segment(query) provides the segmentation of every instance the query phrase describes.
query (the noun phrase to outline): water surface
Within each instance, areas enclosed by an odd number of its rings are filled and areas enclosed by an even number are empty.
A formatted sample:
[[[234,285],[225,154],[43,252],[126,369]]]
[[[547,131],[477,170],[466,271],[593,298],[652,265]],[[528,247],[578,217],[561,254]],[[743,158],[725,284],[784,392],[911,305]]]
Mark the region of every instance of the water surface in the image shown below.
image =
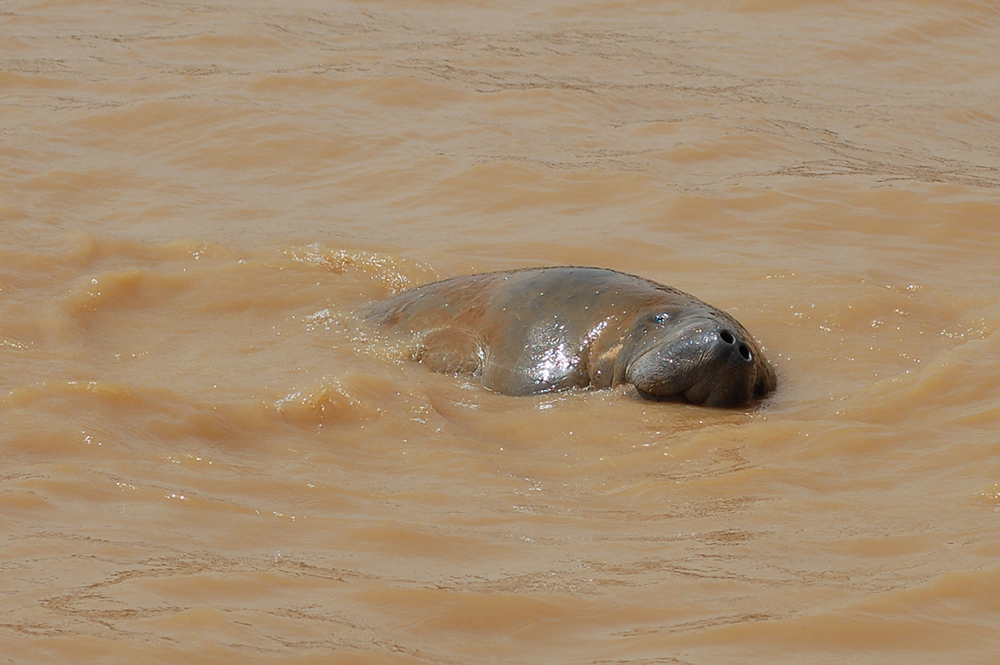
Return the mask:
[[[1000,650],[1000,111],[1000,11],[987,2],[509,3],[502,8],[463,2],[220,2],[6,2],[0,10],[0,635],[6,662],[373,663],[992,663]],[[366,304],[421,283],[470,272],[559,264],[601,265],[676,286],[733,313],[758,337],[779,373],[780,389],[760,407],[733,411],[637,401],[623,390],[509,398],[404,361],[360,329],[356,314]]]

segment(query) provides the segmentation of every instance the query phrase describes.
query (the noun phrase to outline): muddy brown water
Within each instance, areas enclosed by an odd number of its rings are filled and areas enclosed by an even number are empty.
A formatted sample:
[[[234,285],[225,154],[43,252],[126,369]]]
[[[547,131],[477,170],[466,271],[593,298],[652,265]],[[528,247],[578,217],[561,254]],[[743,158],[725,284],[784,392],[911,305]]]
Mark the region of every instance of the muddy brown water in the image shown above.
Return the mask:
[[[532,2],[499,6],[462,2],[14,2],[0,12],[0,662],[202,663],[994,663],[1000,652],[1000,335],[1000,10],[989,2]],[[479,271],[562,264],[605,266],[674,285],[736,315],[764,345],[779,374],[780,390],[757,409],[720,410],[636,401],[622,390],[508,398],[406,362],[358,325],[364,305],[419,283]]]

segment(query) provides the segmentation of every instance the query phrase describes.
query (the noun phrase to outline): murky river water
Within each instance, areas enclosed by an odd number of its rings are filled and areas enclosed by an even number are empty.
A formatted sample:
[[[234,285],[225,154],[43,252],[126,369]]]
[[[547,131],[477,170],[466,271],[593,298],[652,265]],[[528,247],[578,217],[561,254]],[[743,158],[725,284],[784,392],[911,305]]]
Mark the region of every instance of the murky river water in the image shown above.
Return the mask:
[[[533,2],[491,7],[465,2],[12,2],[0,8],[0,662],[177,663],[993,663],[1000,652],[1000,11],[990,2]],[[470,272],[557,264],[601,265],[671,284],[733,313],[758,337],[779,373],[779,391],[758,408],[731,411],[642,402],[621,390],[510,398],[400,360],[360,329],[356,314],[366,304],[413,285]]]

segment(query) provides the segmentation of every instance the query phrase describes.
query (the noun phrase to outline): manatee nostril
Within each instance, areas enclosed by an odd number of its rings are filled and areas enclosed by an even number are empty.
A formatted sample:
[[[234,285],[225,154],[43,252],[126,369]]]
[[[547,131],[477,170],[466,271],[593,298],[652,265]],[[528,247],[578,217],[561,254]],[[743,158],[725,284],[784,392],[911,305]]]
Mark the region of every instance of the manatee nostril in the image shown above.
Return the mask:
[[[738,349],[740,354],[744,359],[744,360],[748,361],[752,360],[752,353],[748,345],[744,344],[740,344]]]
[[[727,344],[732,344],[735,342],[735,338],[733,334],[729,330],[723,329],[718,334],[721,339]]]

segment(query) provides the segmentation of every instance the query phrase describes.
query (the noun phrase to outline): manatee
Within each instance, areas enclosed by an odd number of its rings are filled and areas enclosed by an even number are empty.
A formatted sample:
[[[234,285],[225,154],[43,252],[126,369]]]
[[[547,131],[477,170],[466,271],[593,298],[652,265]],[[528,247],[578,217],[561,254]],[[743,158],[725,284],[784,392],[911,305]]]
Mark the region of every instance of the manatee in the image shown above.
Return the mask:
[[[474,376],[488,389],[511,397],[582,388],[602,389],[630,383],[642,398],[683,399],[694,404],[734,408],[766,396],[776,388],[776,373],[749,332],[732,316],[684,292],[637,276],[606,269],[585,267],[547,267],[460,276],[414,288],[368,307],[363,316],[383,333],[407,336],[412,358],[437,372]]]

